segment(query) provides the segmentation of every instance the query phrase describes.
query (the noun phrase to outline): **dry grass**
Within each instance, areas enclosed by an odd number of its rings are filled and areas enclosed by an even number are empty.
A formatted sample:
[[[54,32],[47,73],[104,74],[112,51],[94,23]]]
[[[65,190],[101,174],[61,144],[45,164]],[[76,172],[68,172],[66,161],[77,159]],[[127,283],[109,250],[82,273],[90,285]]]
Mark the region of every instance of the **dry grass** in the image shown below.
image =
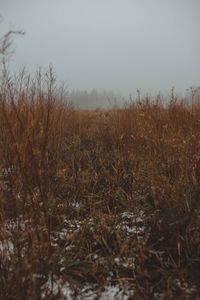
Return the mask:
[[[83,112],[77,111],[62,101],[62,92],[56,88],[54,75],[51,71],[43,77],[40,73],[34,81],[23,73],[15,80],[8,80],[1,94],[0,105],[0,220],[1,224],[0,235],[0,299],[65,299],[61,287],[69,283],[74,294],[74,298],[78,297],[84,284],[91,283],[99,296],[106,282],[128,282],[127,292],[135,291],[133,299],[173,299],[199,299],[200,295],[200,192],[199,187],[200,177],[200,104],[196,102],[191,105],[178,101],[173,95],[169,106],[162,106],[159,96],[153,102],[149,98],[128,105],[124,108],[107,111]]]

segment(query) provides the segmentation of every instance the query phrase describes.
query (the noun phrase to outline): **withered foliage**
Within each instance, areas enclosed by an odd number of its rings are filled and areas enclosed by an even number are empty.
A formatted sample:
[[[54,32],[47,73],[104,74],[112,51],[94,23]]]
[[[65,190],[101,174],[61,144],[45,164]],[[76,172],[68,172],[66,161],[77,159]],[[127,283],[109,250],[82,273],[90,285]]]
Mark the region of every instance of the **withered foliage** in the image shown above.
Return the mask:
[[[167,105],[163,105],[159,96],[153,100],[147,98],[130,103],[121,109],[91,111],[85,112],[76,110],[64,100],[63,91],[57,87],[52,69],[45,75],[39,73],[34,81],[23,72],[15,79],[7,77],[0,95],[0,281],[0,299],[65,299],[62,287],[68,282],[75,298],[81,293],[81,287],[90,282],[98,296],[108,281],[115,285],[119,282],[128,282],[126,293],[130,295],[129,299],[187,299],[199,299],[200,295],[200,151],[200,103],[194,100],[191,106],[172,95],[171,102]]]

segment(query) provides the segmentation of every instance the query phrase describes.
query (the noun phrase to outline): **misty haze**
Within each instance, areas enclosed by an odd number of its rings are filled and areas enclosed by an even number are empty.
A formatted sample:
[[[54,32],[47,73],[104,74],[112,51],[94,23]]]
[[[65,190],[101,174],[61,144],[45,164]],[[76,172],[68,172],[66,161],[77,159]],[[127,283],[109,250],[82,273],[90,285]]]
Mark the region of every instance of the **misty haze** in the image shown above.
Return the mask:
[[[89,100],[76,103],[81,107],[99,107],[107,105],[110,92],[115,94],[111,100],[118,97],[119,103],[124,97],[128,98],[130,94],[135,96],[137,88],[144,94],[154,95],[159,92],[168,93],[174,87],[176,92],[184,93],[189,86],[198,86],[200,77],[200,37],[199,33],[200,25],[200,0],[127,0],[123,1],[117,0],[75,0],[62,0],[58,1],[48,0],[39,1],[23,0],[13,1],[1,0],[0,11],[2,18],[0,29],[1,37],[9,28],[22,29],[27,33],[24,37],[15,40],[15,53],[10,64],[11,71],[18,71],[24,65],[32,75],[41,66],[45,71],[51,63],[59,79],[65,82],[69,93],[73,92],[72,98],[75,93],[86,92],[91,93],[94,88],[100,94],[108,92],[107,97],[97,100],[93,99],[93,103]]]
[[[0,253],[0,299],[4,300],[51,300],[137,300],[200,299],[200,46],[200,0],[0,0]]]

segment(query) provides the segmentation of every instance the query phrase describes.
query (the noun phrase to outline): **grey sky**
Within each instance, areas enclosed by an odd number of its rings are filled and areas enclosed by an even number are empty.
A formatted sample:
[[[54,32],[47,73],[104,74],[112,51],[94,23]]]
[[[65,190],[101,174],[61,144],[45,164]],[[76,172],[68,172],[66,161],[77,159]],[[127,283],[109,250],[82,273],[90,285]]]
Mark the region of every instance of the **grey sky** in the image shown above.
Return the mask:
[[[0,26],[0,36],[8,30],[10,26],[24,30],[26,35],[15,40],[16,51],[11,66],[16,70],[25,64],[31,73],[40,66],[47,68],[51,62],[60,80],[66,81],[70,89],[90,89],[94,88],[119,91],[130,94],[138,88],[145,92],[153,92],[161,90],[169,90],[174,86],[179,91],[183,91],[191,85],[200,85],[200,0],[16,0],[0,0],[0,13],[4,19]]]

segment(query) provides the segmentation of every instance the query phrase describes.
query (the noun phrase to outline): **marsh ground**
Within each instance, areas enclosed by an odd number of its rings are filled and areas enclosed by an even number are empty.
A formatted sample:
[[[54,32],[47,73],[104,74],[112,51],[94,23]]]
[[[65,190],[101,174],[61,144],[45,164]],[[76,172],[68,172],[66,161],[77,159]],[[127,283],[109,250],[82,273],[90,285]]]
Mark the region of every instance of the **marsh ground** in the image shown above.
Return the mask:
[[[198,101],[188,104],[172,95],[170,104],[163,106],[160,96],[152,100],[148,98],[129,103],[123,108],[106,111],[102,110],[85,112],[76,110],[62,101],[62,92],[55,87],[53,74],[49,72],[47,81],[40,75],[34,82],[25,76],[12,83],[7,82],[1,94],[0,105],[0,161],[1,165],[0,184],[0,255],[0,299],[63,299],[67,298],[84,299],[90,295],[90,299],[106,299],[105,289],[116,292],[115,299],[184,299],[200,299],[200,189],[200,105]]]

